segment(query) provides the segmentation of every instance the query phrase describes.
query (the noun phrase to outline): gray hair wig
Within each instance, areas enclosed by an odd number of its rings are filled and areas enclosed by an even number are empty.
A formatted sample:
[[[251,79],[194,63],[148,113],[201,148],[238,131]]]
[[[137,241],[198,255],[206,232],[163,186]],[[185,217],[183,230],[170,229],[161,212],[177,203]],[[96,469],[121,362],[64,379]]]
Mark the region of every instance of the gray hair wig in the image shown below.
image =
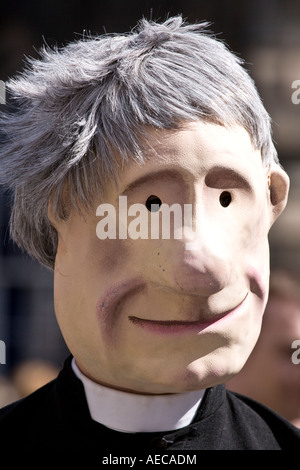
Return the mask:
[[[242,66],[242,61],[207,30],[208,23],[186,24],[180,15],[161,23],[154,22],[143,19],[134,30],[127,34],[80,38],[60,49],[42,48],[39,59],[28,59],[28,65],[22,73],[9,81],[8,88],[17,105],[17,112],[1,116],[0,123],[4,139],[0,151],[0,183],[11,189],[14,197],[11,225],[12,238],[19,246],[46,266],[53,268],[57,246],[57,234],[48,217],[48,206],[51,199],[55,217],[67,220],[68,212],[65,207],[91,209],[95,199],[108,184],[112,184],[124,165],[130,162],[141,162],[145,159],[146,129],[152,127],[163,129],[175,129],[187,121],[203,120],[226,126],[241,125],[249,132],[254,148],[261,150],[262,160],[266,168],[273,161],[279,162],[272,142],[270,118],[261,101],[251,78]]]

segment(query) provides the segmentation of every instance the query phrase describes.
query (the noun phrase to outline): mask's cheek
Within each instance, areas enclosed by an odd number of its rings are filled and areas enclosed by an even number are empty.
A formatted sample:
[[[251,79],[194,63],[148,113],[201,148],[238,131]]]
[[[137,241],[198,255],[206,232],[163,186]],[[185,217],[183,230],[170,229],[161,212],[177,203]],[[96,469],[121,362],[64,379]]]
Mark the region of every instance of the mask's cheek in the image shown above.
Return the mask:
[[[63,335],[68,346],[72,352],[92,350],[99,346],[99,330],[96,315],[96,306],[99,299],[112,284],[123,277],[131,266],[130,250],[126,240],[111,239],[101,240],[97,237],[94,223],[74,215],[68,223],[59,227],[59,240],[54,273],[54,291],[55,313]]]
[[[234,245],[235,245],[235,252],[236,260],[243,259],[243,258],[252,259],[253,265],[262,266],[269,262],[269,247],[268,243],[269,219],[266,202],[259,204],[259,201],[255,201],[253,205],[243,212],[237,220],[235,225],[237,226]]]
[[[254,294],[249,293],[248,304],[248,308],[245,316],[241,317],[236,317],[231,329],[223,332],[223,343],[220,347],[215,349],[211,354],[203,358],[202,365],[200,360],[190,365],[189,370],[193,369],[196,371],[200,365],[206,367],[206,384],[210,384],[214,379],[216,384],[228,380],[233,376],[240,372],[250,355],[256,343],[260,333],[264,307],[264,302]]]

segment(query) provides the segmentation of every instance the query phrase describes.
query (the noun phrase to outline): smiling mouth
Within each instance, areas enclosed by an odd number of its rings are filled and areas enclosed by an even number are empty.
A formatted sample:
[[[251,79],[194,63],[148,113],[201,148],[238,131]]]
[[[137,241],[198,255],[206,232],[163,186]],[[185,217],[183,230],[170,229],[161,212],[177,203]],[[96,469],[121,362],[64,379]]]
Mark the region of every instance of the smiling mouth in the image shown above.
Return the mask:
[[[129,321],[133,326],[150,333],[161,334],[192,333],[199,333],[203,330],[214,324],[219,324],[225,319],[237,314],[242,308],[248,295],[248,291],[241,302],[231,309],[217,314],[210,312],[199,314],[199,319],[191,321],[185,320],[166,320],[146,319],[131,315],[127,317]],[[97,316],[102,330],[106,332],[107,337],[113,339],[115,332],[115,325],[122,311],[122,307],[126,299],[130,299],[146,291],[147,289],[147,283],[140,277],[135,279],[125,280],[114,285],[99,299],[96,309]]]
[[[167,320],[158,320],[144,319],[134,316],[129,316],[128,318],[131,323],[145,330],[156,333],[180,333],[184,332],[195,331],[195,330],[199,332],[209,327],[209,326],[219,322],[224,319],[238,313],[245,301],[248,295],[248,292],[241,302],[235,307],[220,314],[212,316],[208,319],[193,321]]]

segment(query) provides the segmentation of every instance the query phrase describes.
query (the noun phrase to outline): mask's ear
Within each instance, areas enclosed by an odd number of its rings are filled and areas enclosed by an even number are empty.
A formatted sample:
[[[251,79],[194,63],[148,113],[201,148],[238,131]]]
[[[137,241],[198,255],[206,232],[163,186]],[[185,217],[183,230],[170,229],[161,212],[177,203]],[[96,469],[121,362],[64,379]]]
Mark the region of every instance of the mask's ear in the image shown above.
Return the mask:
[[[289,189],[289,178],[285,171],[277,164],[273,163],[270,170],[268,174],[268,181],[270,197],[271,211],[271,225],[272,225],[285,208],[287,202]]]

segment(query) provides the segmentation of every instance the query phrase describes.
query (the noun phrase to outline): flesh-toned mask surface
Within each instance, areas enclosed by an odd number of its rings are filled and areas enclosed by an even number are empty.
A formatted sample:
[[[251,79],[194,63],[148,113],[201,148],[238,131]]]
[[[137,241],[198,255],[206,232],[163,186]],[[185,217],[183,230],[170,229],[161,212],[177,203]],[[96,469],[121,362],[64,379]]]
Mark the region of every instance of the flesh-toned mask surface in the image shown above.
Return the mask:
[[[142,393],[173,393],[204,388],[225,381],[242,367],[254,346],[260,331],[262,317],[267,299],[269,272],[268,230],[284,207],[288,185],[287,176],[277,164],[269,170],[262,165],[260,152],[253,148],[248,133],[241,127],[229,128],[197,121],[177,130],[149,130],[149,155],[144,164],[131,164],[120,173],[118,183],[107,188],[105,200],[95,199],[95,210],[88,213],[72,212],[67,221],[53,221],[59,235],[58,249],[55,268],[55,306],[57,318],[66,341],[81,371],[95,381],[115,388]],[[171,212],[169,237],[151,229],[151,223],[163,216],[163,207],[171,208],[173,204],[180,206],[182,216],[189,207],[189,223],[183,218],[181,231]],[[116,227],[116,237],[99,237],[101,222],[101,203],[114,208]],[[148,236],[137,237],[137,215],[129,210],[135,203],[143,206],[149,215]],[[127,213],[126,227],[131,234],[124,235],[124,214],[119,218],[120,201],[126,201]],[[151,213],[151,201],[157,205]]]

